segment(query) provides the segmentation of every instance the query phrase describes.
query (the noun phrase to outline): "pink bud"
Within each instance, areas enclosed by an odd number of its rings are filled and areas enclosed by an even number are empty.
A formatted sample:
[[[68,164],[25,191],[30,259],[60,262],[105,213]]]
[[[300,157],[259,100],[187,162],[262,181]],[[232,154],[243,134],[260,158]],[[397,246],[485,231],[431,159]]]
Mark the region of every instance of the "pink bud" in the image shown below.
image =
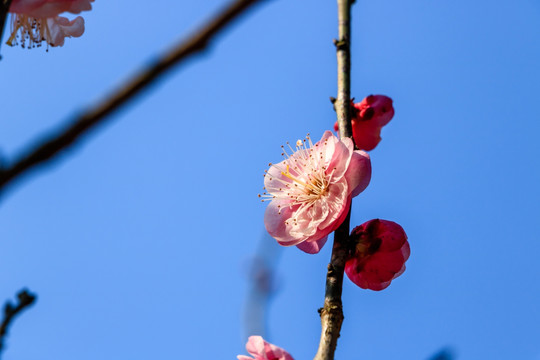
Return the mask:
[[[394,114],[393,103],[391,98],[383,95],[370,95],[363,99],[360,103],[352,104],[353,110],[351,122],[354,141],[357,147],[362,150],[369,151],[375,148],[381,139],[380,134],[382,127],[386,125],[392,118]],[[338,131],[337,122],[334,126],[335,131]]]
[[[355,228],[351,234],[351,238],[356,244],[353,255],[346,262],[345,267],[345,271],[350,280],[360,287],[377,291],[384,289],[390,285],[391,281],[401,275],[405,270],[405,263],[410,254],[410,249],[406,234],[401,226],[394,222],[386,220],[373,219]]]

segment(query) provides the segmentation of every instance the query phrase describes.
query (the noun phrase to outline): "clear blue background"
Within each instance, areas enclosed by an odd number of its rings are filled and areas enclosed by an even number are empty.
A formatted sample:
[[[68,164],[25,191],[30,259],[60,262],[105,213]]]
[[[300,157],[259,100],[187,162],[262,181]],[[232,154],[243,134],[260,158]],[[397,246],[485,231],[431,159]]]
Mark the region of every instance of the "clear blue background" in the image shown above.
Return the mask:
[[[280,145],[311,133],[315,139],[334,124],[335,115],[328,98],[336,93],[336,62],[332,38],[337,36],[336,4],[332,1],[269,0],[227,30],[209,52],[182,65],[55,164],[24,179],[2,197],[0,207],[0,300],[9,299],[24,285],[39,295],[37,304],[13,323],[4,360],[171,359],[232,359],[245,352],[242,317],[248,290],[248,263],[262,239],[264,205],[257,200],[267,163],[280,161]],[[540,359],[540,269],[538,264],[540,223],[540,107],[540,5],[536,0],[480,1],[451,0],[358,1],[353,8],[352,87],[357,100],[372,93],[392,96],[396,111],[395,119],[383,130],[383,140],[371,154],[373,170],[371,186],[353,202],[352,225],[377,217],[399,222],[408,234],[412,250],[406,272],[383,292],[362,291],[345,278],[343,299],[345,318],[336,359],[426,359],[445,346],[453,349],[458,359]],[[226,2],[214,0],[196,2],[156,0],[150,3],[96,0],[93,11],[85,14],[87,30],[81,39],[68,39],[63,48],[25,50],[2,45],[0,139],[2,155],[10,159],[30,141],[67,120],[71,114],[101,99],[149,60],[189,33]],[[317,309],[322,306],[326,268],[331,248],[327,245],[319,255],[308,255],[294,248],[284,249],[276,265],[278,288],[268,312],[268,340],[289,350],[296,360],[313,358],[321,333]]]

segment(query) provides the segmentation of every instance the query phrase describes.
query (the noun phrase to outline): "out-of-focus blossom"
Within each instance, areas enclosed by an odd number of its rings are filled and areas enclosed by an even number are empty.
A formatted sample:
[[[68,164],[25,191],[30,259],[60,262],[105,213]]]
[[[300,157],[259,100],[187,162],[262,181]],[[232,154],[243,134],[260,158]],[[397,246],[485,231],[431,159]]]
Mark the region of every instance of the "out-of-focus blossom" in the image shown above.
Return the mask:
[[[11,33],[6,43],[11,46],[18,45],[29,48],[39,47],[43,41],[52,46],[63,46],[65,37],[80,37],[84,32],[84,19],[78,16],[72,20],[57,15],[66,12],[77,14],[83,11],[91,10],[91,3],[95,0],[13,0],[9,10],[11,14]]]
[[[265,341],[261,336],[250,336],[246,345],[246,348],[249,354],[253,356],[253,357],[242,355],[238,355],[237,358],[239,360],[294,360],[292,356],[288,352],[281,348]]]
[[[348,138],[340,140],[327,130],[319,142],[313,144],[309,136],[304,140],[297,140],[296,151],[289,146],[292,154],[288,154],[283,146],[283,154],[285,160],[277,164],[270,164],[270,168],[265,175],[265,193],[259,197],[271,201],[266,210],[264,219],[266,230],[283,246],[295,246],[308,253],[316,253],[320,251],[330,233],[338,228],[346,217],[352,199],[366,188],[371,178],[371,163],[367,153],[355,149],[352,140]]]
[[[393,103],[391,98],[383,95],[369,95],[360,102],[352,104],[353,110],[351,122],[353,136],[356,146],[360,149],[367,151],[374,149],[381,140],[380,133],[382,128],[391,120],[394,115]],[[338,131],[337,121],[334,126],[335,131]]]
[[[405,263],[410,254],[410,249],[406,234],[401,226],[394,222],[386,220],[375,219],[367,222],[355,228],[351,233],[351,237],[356,245],[354,253],[346,262],[345,267],[345,271],[350,280],[360,287],[377,291],[384,289],[390,285],[391,281],[401,275],[405,270]]]

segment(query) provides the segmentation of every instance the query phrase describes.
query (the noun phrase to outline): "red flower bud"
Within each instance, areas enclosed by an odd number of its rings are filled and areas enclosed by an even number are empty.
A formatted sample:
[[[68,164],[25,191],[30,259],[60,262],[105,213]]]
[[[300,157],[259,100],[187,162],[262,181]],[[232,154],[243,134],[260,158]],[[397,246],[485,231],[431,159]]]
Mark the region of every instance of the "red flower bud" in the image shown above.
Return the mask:
[[[392,280],[396,278],[405,271],[405,263],[410,254],[410,249],[406,234],[400,225],[391,221],[377,219],[373,219],[355,228],[351,234],[351,238],[356,244],[353,255],[346,261],[345,268],[345,272],[351,281],[360,287],[377,291],[382,290],[389,286]]]
[[[392,104],[392,99],[383,95],[370,95],[363,99],[360,103],[352,104],[353,109],[351,122],[354,141],[357,147],[362,150],[369,151],[375,148],[381,139],[380,134],[382,127],[386,125],[392,118],[394,114],[394,110]],[[334,126],[335,131],[338,131],[337,121]]]

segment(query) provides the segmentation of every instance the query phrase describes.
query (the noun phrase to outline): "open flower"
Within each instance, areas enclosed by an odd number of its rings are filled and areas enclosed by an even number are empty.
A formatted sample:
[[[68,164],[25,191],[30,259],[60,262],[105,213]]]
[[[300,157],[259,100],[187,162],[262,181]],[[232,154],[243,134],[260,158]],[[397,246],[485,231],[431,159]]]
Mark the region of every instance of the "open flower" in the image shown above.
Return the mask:
[[[294,360],[292,356],[288,352],[281,348],[267,342],[260,336],[250,336],[246,345],[246,349],[253,357],[242,355],[238,355],[237,358],[239,360]]]
[[[9,10],[12,14],[11,19],[11,34],[6,43],[12,46],[20,44],[23,47],[31,48],[40,46],[43,41],[52,46],[63,46],[65,37],[80,37],[84,32],[84,19],[79,16],[72,20],[57,15],[66,12],[77,14],[82,11],[91,10],[91,3],[95,0],[13,0]]]
[[[297,140],[296,151],[291,148],[290,156],[282,146],[285,160],[277,164],[271,164],[265,175],[265,193],[259,197],[271,201],[266,210],[264,219],[266,230],[283,246],[295,246],[308,253],[316,253],[320,251],[330,233],[339,227],[344,220],[350,207],[351,199],[366,188],[371,178],[371,163],[367,153],[355,149],[352,140],[348,138],[340,140],[329,131],[326,131],[320,141],[313,144],[309,136],[303,141]]]
[[[380,134],[382,127],[386,125],[392,118],[394,114],[393,103],[391,98],[383,95],[370,95],[358,103],[353,103],[353,114],[351,122],[353,136],[356,146],[360,149],[367,151],[374,149],[381,140]],[[335,131],[338,131],[337,121],[334,126]]]
[[[405,270],[405,263],[410,255],[410,249],[406,234],[401,226],[394,222],[386,220],[373,219],[357,227],[352,231],[351,236],[356,245],[352,256],[346,261],[345,268],[345,272],[351,281],[362,288],[378,291],[384,289],[390,285],[391,281],[401,275]]]

